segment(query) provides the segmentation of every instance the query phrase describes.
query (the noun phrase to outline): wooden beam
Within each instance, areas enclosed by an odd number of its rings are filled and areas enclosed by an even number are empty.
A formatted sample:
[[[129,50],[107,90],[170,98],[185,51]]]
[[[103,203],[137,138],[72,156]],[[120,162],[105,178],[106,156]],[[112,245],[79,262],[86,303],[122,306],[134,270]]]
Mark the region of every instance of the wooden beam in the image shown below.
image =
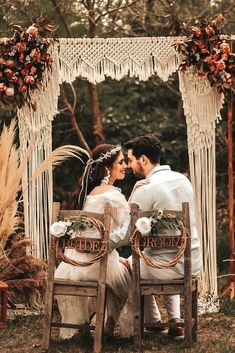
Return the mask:
[[[231,93],[229,97],[228,106],[228,176],[229,198],[229,249],[230,269],[230,273],[233,275],[231,279],[235,287],[235,258],[234,229],[234,196],[233,173],[233,94]]]

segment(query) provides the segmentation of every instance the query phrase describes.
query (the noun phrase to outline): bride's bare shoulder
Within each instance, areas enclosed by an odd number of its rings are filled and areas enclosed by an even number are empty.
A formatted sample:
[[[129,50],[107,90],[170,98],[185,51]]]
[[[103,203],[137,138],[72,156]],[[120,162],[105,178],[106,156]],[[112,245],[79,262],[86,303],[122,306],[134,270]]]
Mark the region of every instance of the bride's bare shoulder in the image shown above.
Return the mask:
[[[113,186],[111,185],[101,185],[97,186],[91,191],[89,195],[96,195],[101,194],[107,191],[108,190],[114,189],[113,188]]]

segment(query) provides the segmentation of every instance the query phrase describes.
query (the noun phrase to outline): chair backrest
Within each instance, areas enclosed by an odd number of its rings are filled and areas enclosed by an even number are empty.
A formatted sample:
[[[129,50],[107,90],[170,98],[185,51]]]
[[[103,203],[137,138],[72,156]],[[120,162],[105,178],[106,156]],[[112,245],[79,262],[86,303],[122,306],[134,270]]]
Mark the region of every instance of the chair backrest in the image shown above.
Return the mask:
[[[145,248],[178,248],[178,256],[175,257],[175,261],[166,265],[169,267],[173,267],[178,260],[184,255],[184,273],[185,283],[187,280],[191,280],[191,235],[190,228],[189,205],[188,203],[182,203],[182,211],[168,210],[164,210],[163,215],[174,216],[179,225],[180,234],[178,235],[167,234],[161,235],[149,235],[140,237],[136,228],[136,222],[139,218],[146,217],[152,217],[156,216],[157,210],[146,211],[142,211],[138,209],[138,205],[134,204],[131,205],[131,222],[132,244],[133,254],[136,261],[137,256],[142,258],[149,266],[157,268],[165,268],[164,265],[159,265],[149,258],[141,251]],[[139,271],[139,266],[137,263],[137,271]]]
[[[91,222],[94,228],[94,232],[98,230],[101,236],[100,238],[94,237],[86,237],[82,235],[72,239],[51,237],[50,248],[50,254],[49,256],[55,267],[56,260],[62,260],[75,266],[88,266],[95,262],[100,262],[101,270],[107,271],[105,267],[107,261],[109,234],[110,230],[111,212],[111,207],[109,203],[105,207],[104,214],[100,214],[81,210],[61,210],[59,202],[53,202],[52,223],[61,220],[74,220],[79,219],[82,217]],[[86,261],[76,261],[66,257],[63,250],[68,249],[76,249],[76,251],[91,254],[94,255]]]

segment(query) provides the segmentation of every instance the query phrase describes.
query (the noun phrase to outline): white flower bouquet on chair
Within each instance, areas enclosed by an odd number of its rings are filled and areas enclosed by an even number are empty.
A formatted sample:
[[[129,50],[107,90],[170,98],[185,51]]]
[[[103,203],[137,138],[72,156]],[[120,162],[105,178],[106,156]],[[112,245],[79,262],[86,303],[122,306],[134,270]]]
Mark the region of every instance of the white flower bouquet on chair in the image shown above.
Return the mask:
[[[157,210],[155,214],[150,217],[142,217],[137,220],[135,224],[136,228],[141,235],[144,236],[156,236],[160,234],[163,229],[178,231],[180,230],[182,226],[182,222],[178,221],[175,216],[169,215],[171,214],[166,214],[161,210]]]
[[[68,239],[73,239],[77,237],[82,236],[82,232],[88,229],[90,229],[94,228],[94,224],[90,220],[85,217],[81,217],[74,219],[68,219],[63,221],[55,222],[50,226],[50,231],[51,235],[57,238],[66,237],[70,238]]]

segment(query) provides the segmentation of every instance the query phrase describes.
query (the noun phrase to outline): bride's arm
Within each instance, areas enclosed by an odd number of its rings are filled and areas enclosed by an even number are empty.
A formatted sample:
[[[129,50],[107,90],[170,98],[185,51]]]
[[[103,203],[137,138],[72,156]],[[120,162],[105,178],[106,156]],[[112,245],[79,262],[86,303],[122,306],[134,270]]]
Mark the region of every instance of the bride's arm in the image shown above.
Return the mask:
[[[111,232],[110,237],[110,242],[109,240],[110,248],[112,249],[116,248],[129,244],[130,240],[131,233],[130,220],[130,209],[123,222],[122,226],[119,228]],[[143,210],[147,210],[152,208],[150,206],[151,202],[151,195],[146,196],[147,191],[145,187],[142,187],[146,184],[149,184],[149,181],[144,180],[142,180],[136,184],[129,200],[131,203],[135,203],[138,204],[139,208]],[[128,208],[129,209],[129,205]]]
[[[112,216],[116,224],[116,225],[115,229],[111,231],[109,241],[110,249],[112,250],[121,246],[126,245],[129,243],[130,232],[129,228],[130,220],[130,212],[129,205],[123,194],[120,192],[114,194],[111,202],[112,210]]]
[[[121,227],[116,229],[111,232],[109,240],[109,246],[111,250],[128,244],[130,240],[130,215],[128,214],[126,218]]]

